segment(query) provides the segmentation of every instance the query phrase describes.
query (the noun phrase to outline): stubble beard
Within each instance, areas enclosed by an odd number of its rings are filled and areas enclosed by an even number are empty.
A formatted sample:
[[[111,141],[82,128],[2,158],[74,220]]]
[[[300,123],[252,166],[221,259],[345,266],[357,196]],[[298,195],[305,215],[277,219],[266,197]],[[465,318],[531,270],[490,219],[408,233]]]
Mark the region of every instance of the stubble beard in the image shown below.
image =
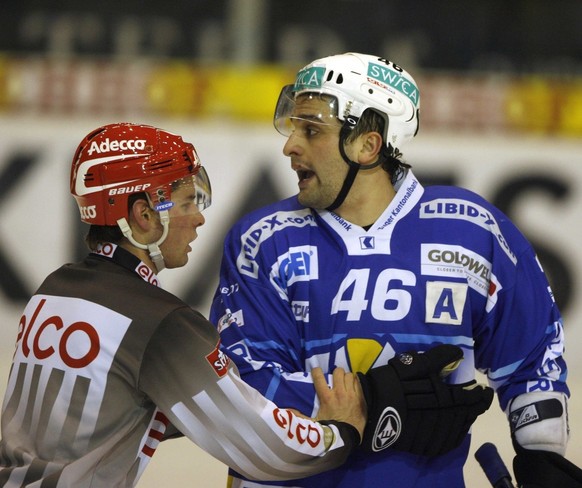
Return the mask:
[[[303,206],[320,210],[326,209],[328,207],[334,202],[337,195],[329,188],[320,188],[315,191],[313,189],[309,190],[301,190],[298,195],[298,200]]]

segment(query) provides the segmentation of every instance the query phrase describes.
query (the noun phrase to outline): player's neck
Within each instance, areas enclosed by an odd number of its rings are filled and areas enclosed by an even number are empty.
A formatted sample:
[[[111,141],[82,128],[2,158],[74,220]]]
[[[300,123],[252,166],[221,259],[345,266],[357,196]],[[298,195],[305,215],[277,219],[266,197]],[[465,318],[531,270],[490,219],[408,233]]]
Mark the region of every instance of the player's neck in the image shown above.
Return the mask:
[[[148,251],[137,247],[133,245],[127,241],[123,241],[119,245],[128,251],[133,254],[138,258],[154,273],[158,273],[157,268],[150,257]]]
[[[385,185],[379,184],[360,191],[356,188],[352,188],[345,200],[343,204],[339,207],[334,212],[345,220],[361,227],[368,227],[374,223],[385,210],[395,196],[395,190],[391,184]]]

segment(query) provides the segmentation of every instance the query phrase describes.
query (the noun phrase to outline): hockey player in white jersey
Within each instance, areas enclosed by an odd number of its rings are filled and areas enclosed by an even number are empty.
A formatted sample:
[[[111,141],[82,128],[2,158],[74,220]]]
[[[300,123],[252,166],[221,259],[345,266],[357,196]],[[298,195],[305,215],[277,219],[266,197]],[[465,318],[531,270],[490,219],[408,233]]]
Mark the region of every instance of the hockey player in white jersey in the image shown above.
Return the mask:
[[[563,469],[568,438],[566,369],[562,319],[545,276],[531,245],[505,215],[478,195],[459,187],[423,187],[402,157],[402,148],[415,137],[419,129],[420,91],[413,77],[397,64],[376,56],[350,53],[317,59],[299,71],[294,84],[282,88],[273,119],[277,130],[287,137],[283,150],[298,178],[298,194],[244,216],[226,237],[221,274],[210,317],[221,331],[222,345],[237,364],[243,377],[272,400],[313,416],[317,411],[316,395],[309,376],[317,366],[328,374],[337,366],[368,375],[393,357],[408,357],[409,351],[424,351],[440,343],[462,348],[465,359],[447,380],[452,384],[473,384],[476,368],[486,374],[508,418],[516,451],[515,470],[520,486],[567,487],[581,486],[576,469]],[[399,436],[400,418],[385,410],[382,423],[367,426],[362,447],[339,468],[296,482],[248,482],[243,474],[230,470],[232,488],[265,486],[315,488],[390,487],[464,488],[463,470],[470,444],[469,422],[450,414],[448,429],[431,414],[435,403],[422,398],[423,385],[417,384],[419,396],[414,415],[417,431],[405,441]]]
[[[210,182],[193,146],[176,135],[153,127],[126,123],[103,126],[90,133],[79,146],[72,163],[70,189],[78,204],[82,220],[90,225],[87,242],[92,252],[80,263],[66,265],[49,275],[25,308],[18,327],[14,357],[1,416],[0,481],[1,487],[92,488],[134,487],[162,439],[182,434],[223,462],[252,478],[271,479],[296,478],[339,466],[359,443],[367,416],[358,378],[337,368],[331,390],[322,373],[319,377],[320,399],[325,410],[319,423],[278,407],[241,380],[231,360],[220,350],[218,333],[207,320],[176,297],[160,288],[157,274],[164,268],[178,268],[187,263],[190,246],[205,219],[200,212],[210,204]],[[207,486],[193,480],[191,486]]]

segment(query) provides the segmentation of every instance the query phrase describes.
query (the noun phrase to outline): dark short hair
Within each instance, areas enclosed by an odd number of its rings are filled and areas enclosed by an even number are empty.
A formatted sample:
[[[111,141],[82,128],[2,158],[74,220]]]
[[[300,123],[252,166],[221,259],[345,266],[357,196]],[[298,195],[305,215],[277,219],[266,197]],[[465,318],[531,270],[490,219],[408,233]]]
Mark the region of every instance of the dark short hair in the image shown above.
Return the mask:
[[[90,225],[89,229],[85,237],[85,242],[91,251],[96,251],[99,245],[105,242],[109,242],[115,244],[119,244],[124,237],[119,226]]]

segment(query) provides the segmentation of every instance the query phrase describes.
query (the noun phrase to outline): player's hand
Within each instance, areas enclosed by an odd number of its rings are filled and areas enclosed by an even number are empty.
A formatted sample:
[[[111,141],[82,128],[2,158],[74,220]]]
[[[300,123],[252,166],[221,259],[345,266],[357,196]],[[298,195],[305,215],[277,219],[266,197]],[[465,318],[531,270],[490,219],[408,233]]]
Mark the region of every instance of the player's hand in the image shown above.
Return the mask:
[[[415,454],[431,456],[443,454],[460,445],[476,418],[488,409],[493,399],[493,389],[473,382],[462,385],[446,384],[442,378],[453,371],[463,359],[462,349],[451,345],[439,345],[424,353],[410,352],[398,355],[385,366],[374,368],[364,375],[358,372],[368,407],[368,419],[361,448],[376,453],[389,447]]]
[[[320,405],[316,420],[334,420],[349,423],[357,429],[362,439],[367,417],[367,411],[366,404],[359,379],[354,374],[345,372],[345,370],[338,367],[333,372],[333,387],[329,386],[323,373],[321,368],[314,368],[311,372],[313,381]]]

